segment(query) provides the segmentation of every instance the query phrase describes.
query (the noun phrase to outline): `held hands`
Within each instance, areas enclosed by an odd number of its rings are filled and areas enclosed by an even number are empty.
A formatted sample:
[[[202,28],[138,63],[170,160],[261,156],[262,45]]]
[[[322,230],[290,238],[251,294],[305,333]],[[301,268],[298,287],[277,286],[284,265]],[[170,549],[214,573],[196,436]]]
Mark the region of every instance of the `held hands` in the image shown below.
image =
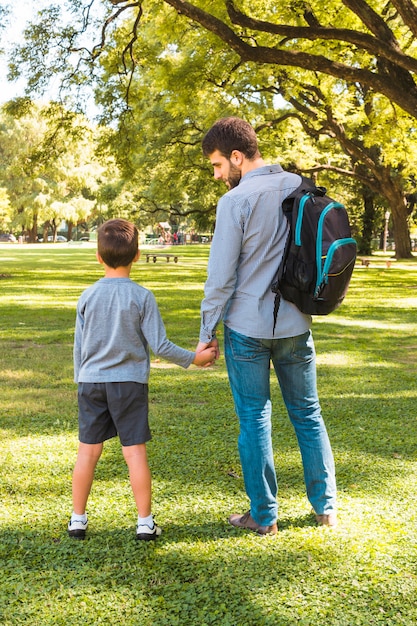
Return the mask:
[[[207,367],[211,366],[214,362],[220,356],[220,352],[218,343],[218,339],[214,339],[209,343],[205,343],[199,342],[196,349],[195,357],[193,362],[195,365]]]

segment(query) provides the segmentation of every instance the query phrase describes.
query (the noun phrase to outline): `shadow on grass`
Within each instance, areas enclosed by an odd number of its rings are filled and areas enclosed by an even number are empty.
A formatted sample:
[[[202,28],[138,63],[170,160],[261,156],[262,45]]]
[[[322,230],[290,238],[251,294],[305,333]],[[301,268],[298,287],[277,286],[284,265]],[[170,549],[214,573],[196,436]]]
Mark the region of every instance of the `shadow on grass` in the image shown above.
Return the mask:
[[[290,535],[285,532],[274,537],[257,537],[213,522],[185,527],[170,526],[158,541],[141,543],[134,539],[134,528],[95,532],[92,528],[86,541],[75,541],[63,535],[50,537],[45,528],[26,532],[11,530],[0,534],[0,544],[6,560],[14,565],[3,582],[0,609],[7,624],[38,623],[44,625],[72,623],[81,612],[84,624],[99,624],[102,607],[106,606],[106,619],[114,618],[116,623],[139,626],[179,624],[189,626],[200,624],[264,626],[292,626],[300,621],[309,625],[323,620],[329,625],[371,624],[413,624],[412,614],[401,620],[402,606],[413,604],[413,593],[403,580],[393,584],[391,572],[384,569],[375,577],[374,564],[352,552],[350,542],[338,534],[318,532],[305,536],[304,546],[292,543]],[[384,594],[387,580],[391,586],[389,595]],[[329,572],[336,562],[338,567],[331,576]]]
[[[245,555],[244,566],[239,557],[233,556],[233,545],[223,554],[221,547],[215,549],[216,544],[234,537],[222,525],[213,523],[185,528],[171,526],[156,542],[137,542],[134,537],[134,529],[112,531],[90,532],[85,541],[75,541],[65,536],[48,538],[42,528],[42,535],[35,532],[22,533],[14,531],[0,534],[1,545],[7,549],[7,559],[16,564],[4,585],[0,605],[4,616],[12,616],[14,624],[24,623],[33,614],[36,623],[51,624],[71,623],[72,610],[82,611],[84,623],[92,624],[101,623],[95,607],[98,602],[108,604],[114,594],[123,594],[124,604],[119,601],[115,623],[146,625],[151,624],[245,624],[276,626],[277,613],[270,614],[253,598],[257,590],[271,583],[271,569],[265,570],[266,560]],[[19,602],[26,573],[30,577],[31,590],[25,589],[25,605]],[[211,549],[209,554],[200,551],[205,541]],[[59,613],[52,618],[50,614],[59,603]],[[275,538],[256,538],[265,544]],[[247,586],[242,583],[242,577],[247,579]],[[294,554],[293,558],[298,561],[299,555]],[[100,567],[91,567],[99,561]],[[274,562],[271,554],[269,566]],[[177,543],[177,548],[172,548],[173,542]],[[88,596],[89,602],[83,601]]]

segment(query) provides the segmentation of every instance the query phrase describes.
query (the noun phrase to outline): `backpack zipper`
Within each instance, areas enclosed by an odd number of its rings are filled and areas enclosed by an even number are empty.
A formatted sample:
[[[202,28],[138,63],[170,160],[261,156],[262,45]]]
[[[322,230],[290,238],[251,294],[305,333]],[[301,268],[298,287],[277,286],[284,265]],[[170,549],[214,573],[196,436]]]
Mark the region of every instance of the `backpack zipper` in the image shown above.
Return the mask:
[[[323,285],[328,283],[329,273],[330,266],[332,262],[334,254],[337,249],[345,245],[352,244],[356,245],[356,241],[352,237],[348,238],[344,238],[334,241],[329,248],[326,255],[324,264],[322,272],[320,269],[321,276],[317,270],[317,279],[315,292],[314,297],[317,298],[321,289]],[[344,267],[339,273],[343,272],[345,269]],[[321,265],[321,257],[320,259],[320,267]]]

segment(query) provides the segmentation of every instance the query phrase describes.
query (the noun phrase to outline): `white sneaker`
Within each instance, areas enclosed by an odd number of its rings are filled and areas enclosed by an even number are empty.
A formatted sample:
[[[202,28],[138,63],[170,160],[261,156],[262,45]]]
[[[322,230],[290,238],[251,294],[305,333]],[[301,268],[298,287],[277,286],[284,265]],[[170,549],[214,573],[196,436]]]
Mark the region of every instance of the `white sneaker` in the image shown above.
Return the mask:
[[[68,526],[68,532],[69,536],[78,539],[85,539],[86,530],[88,525],[88,518],[84,521],[80,519],[70,519]]]
[[[136,530],[136,540],[142,540],[147,541],[156,539],[156,537],[160,536],[163,530],[154,523],[152,528],[145,524],[139,525],[138,523]]]

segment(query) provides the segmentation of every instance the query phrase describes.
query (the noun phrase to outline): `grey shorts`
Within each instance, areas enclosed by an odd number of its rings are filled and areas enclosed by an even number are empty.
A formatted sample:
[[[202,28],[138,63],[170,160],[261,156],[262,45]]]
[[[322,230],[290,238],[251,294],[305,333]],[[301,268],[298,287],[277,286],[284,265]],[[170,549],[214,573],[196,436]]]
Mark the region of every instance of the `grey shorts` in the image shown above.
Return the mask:
[[[79,431],[79,441],[88,444],[97,444],[118,435],[123,446],[128,446],[146,443],[151,437],[148,421],[148,385],[134,382],[115,382],[111,383],[78,383]]]

